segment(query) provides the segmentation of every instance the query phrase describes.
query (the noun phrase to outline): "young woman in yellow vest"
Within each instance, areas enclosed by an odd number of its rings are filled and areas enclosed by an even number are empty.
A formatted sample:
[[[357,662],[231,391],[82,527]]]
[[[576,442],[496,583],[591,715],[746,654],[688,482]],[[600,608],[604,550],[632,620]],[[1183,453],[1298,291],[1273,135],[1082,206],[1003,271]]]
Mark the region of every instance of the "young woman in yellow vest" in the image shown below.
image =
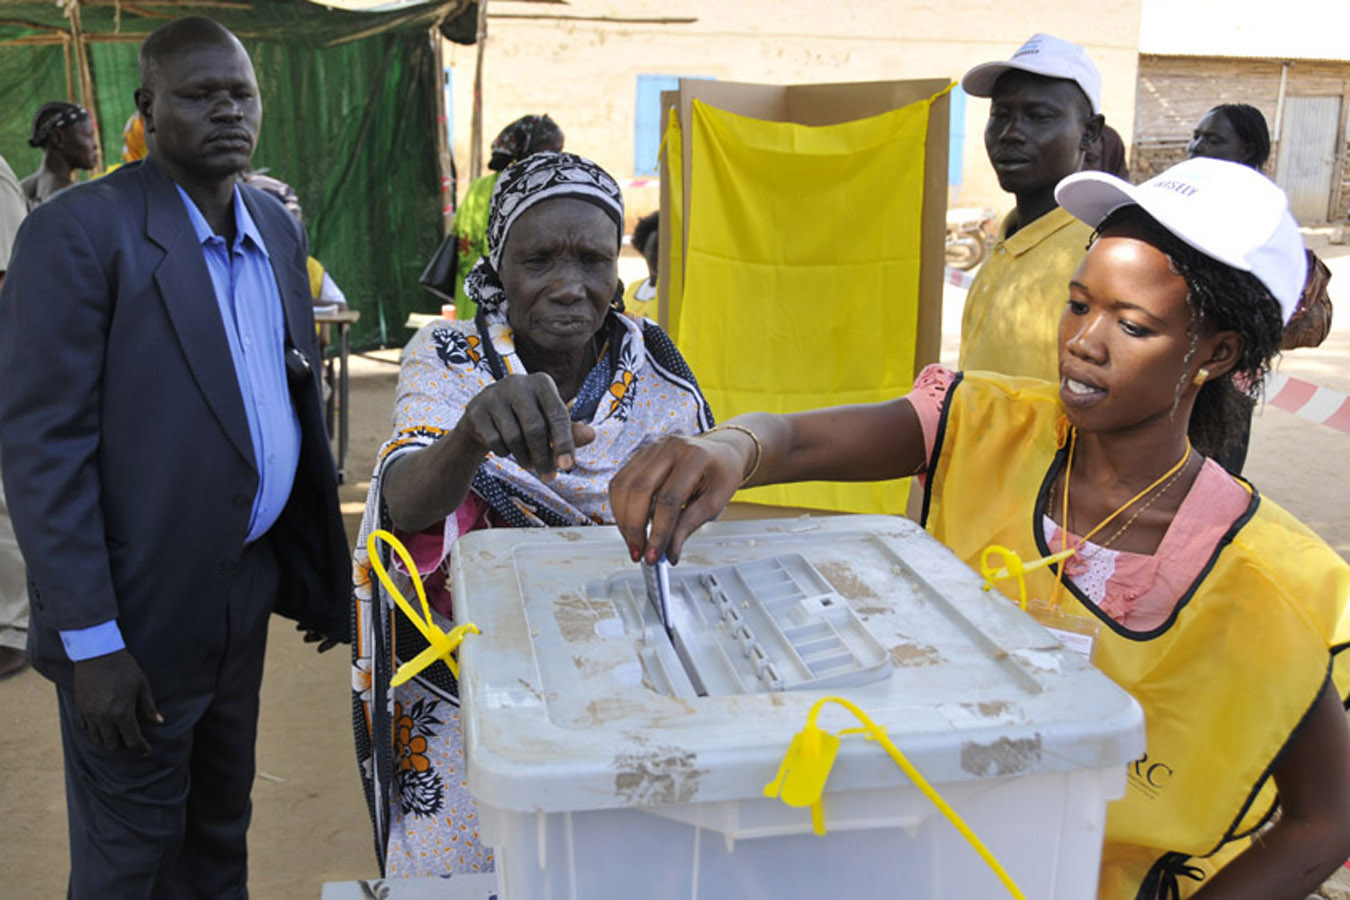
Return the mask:
[[[614,515],[635,559],[678,558],[687,535],[722,509],[739,486],[815,479],[864,480],[923,475],[925,526],[974,567],[989,544],[1010,548],[1026,561],[1073,549],[1067,561],[1027,574],[1027,591],[1095,630],[1093,662],[1137,698],[1146,714],[1147,753],[1129,766],[1126,795],[1108,809],[1099,898],[1307,898],[1350,854],[1350,734],[1342,704],[1350,693],[1350,669],[1337,653],[1350,643],[1350,567],[1294,517],[1190,448],[1188,425],[1222,421],[1220,382],[1259,386],[1302,288],[1307,263],[1284,194],[1264,176],[1236,163],[1195,158],[1135,187],[1103,173],[1079,173],[1061,182],[1056,195],[1061,206],[1098,229],[1098,237],[1065,292],[1058,384],[929,367],[908,398],[783,416],[744,415],[698,437],[670,439],[642,449],[610,485]]]

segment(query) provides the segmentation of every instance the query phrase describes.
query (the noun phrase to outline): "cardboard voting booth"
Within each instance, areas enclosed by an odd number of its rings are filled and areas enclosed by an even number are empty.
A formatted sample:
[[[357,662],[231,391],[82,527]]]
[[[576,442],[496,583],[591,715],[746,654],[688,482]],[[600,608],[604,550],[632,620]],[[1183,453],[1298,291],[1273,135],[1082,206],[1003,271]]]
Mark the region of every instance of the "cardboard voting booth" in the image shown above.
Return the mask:
[[[662,94],[667,126],[662,152],[660,320],[687,358],[719,420],[756,410],[784,413],[843,403],[875,402],[904,395],[922,366],[937,360],[940,335],[946,185],[949,81],[939,80],[780,86],[683,79],[678,91]],[[742,499],[766,504],[869,513],[903,513],[908,484],[898,482],[858,484],[811,483],[750,489]]]

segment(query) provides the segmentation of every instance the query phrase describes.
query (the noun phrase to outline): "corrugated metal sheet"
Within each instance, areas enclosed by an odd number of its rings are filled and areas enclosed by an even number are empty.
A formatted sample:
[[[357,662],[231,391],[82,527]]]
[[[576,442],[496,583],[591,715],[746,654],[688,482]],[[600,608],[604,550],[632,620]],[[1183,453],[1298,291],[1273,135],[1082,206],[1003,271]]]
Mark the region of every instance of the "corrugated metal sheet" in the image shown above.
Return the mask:
[[[1290,59],[1350,60],[1350,4],[1342,0],[1282,0],[1275,6],[1267,0],[1142,0],[1139,52],[1168,55]]]

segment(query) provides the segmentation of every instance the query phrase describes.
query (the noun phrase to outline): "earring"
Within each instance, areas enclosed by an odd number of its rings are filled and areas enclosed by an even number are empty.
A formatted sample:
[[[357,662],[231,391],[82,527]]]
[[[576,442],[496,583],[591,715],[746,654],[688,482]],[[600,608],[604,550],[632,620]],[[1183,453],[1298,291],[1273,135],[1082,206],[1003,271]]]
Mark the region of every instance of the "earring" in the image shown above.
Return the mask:
[[[1205,383],[1209,376],[1207,368],[1201,367],[1197,372],[1192,382],[1197,386],[1201,386]]]

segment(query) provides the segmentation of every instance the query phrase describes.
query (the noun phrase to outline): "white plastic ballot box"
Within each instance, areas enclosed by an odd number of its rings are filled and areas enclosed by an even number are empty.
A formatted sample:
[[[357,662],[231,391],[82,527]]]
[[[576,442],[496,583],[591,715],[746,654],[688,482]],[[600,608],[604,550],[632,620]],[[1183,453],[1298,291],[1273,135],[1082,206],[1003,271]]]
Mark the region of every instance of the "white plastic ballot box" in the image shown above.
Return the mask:
[[[695,534],[670,572],[667,622],[649,600],[642,573],[614,528],[483,530],[466,535],[454,547],[452,581],[457,619],[480,627],[460,648],[461,688],[469,787],[480,806],[480,835],[493,848],[503,900],[877,898],[999,898],[1009,894],[983,859],[842,706],[824,704],[817,723],[828,733],[844,733],[823,793],[823,834],[814,833],[811,810],[764,794],[813,704],[823,696],[843,696],[868,714],[983,841],[1029,899],[1076,900],[1094,897],[1107,802],[1124,790],[1127,763],[1144,752],[1144,715],[1135,700],[1057,640],[912,522],[881,515],[710,523]]]

